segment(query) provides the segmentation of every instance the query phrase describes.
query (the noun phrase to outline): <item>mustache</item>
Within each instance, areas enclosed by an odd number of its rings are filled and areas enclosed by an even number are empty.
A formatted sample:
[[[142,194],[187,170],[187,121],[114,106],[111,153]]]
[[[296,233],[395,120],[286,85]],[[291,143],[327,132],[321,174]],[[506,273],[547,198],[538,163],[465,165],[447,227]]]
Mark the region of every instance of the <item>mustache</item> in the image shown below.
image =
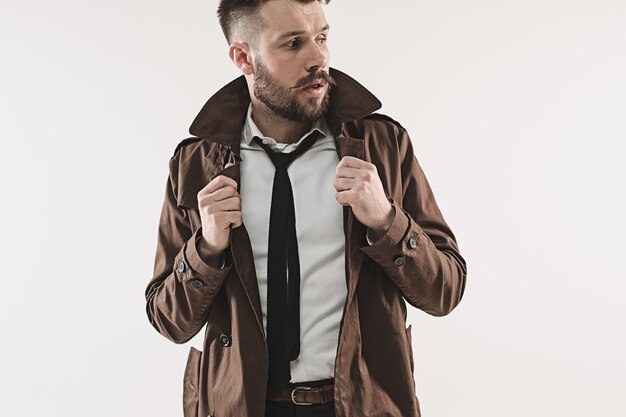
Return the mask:
[[[305,77],[300,80],[297,84],[295,88],[300,88],[310,84],[316,80],[321,79],[325,81],[330,87],[334,87],[336,85],[336,81],[326,72],[322,70],[314,73],[311,73]]]

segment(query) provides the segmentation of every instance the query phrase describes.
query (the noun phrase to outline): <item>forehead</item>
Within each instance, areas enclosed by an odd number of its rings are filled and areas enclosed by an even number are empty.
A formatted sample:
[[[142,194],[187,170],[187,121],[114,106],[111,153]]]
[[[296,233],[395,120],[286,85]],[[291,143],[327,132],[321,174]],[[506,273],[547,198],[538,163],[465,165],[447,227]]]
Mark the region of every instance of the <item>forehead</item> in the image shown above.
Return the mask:
[[[259,10],[259,16],[263,19],[264,25],[263,36],[277,38],[284,34],[303,31],[303,32],[318,33],[326,24],[326,19],[321,4],[317,1],[313,1],[306,3],[290,0],[270,0],[263,3]]]

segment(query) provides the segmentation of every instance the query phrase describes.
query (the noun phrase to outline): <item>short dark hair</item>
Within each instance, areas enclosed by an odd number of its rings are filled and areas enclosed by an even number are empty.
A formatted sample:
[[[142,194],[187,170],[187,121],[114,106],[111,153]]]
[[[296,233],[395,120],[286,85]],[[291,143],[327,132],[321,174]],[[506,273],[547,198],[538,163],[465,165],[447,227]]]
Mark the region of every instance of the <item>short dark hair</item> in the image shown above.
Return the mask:
[[[222,30],[227,41],[230,45],[233,35],[236,22],[254,16],[257,12],[264,0],[220,0],[217,12],[218,19]],[[303,3],[310,3],[314,1],[318,1],[322,4],[328,4],[331,0],[291,0]],[[252,25],[252,27],[248,24],[247,29],[251,31],[256,31],[260,29],[260,25]]]

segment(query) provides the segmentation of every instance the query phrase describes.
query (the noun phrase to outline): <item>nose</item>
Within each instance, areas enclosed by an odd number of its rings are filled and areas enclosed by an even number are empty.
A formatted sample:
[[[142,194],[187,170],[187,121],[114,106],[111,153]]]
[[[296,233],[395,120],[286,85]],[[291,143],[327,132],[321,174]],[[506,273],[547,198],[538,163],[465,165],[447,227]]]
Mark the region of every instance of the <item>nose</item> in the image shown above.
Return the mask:
[[[306,65],[307,72],[312,72],[316,71],[320,69],[324,69],[328,64],[328,50],[325,43],[321,44],[313,43],[310,51]]]

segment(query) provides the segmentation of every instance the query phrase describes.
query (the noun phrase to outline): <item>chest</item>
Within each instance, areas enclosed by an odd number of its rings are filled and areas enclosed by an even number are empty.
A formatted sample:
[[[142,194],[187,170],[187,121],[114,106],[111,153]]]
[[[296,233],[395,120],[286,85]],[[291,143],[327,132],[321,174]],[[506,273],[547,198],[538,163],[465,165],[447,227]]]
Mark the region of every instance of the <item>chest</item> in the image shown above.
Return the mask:
[[[335,231],[341,231],[343,208],[336,200],[334,184],[336,167],[339,159],[333,142],[327,142],[314,147],[294,160],[288,167],[288,174],[293,194],[296,217],[296,227],[299,238],[317,242],[322,242]],[[260,148],[242,148],[240,155],[240,192],[242,203],[242,215],[252,239],[261,240],[257,243],[262,243],[267,237],[273,191],[275,168],[267,154]]]

